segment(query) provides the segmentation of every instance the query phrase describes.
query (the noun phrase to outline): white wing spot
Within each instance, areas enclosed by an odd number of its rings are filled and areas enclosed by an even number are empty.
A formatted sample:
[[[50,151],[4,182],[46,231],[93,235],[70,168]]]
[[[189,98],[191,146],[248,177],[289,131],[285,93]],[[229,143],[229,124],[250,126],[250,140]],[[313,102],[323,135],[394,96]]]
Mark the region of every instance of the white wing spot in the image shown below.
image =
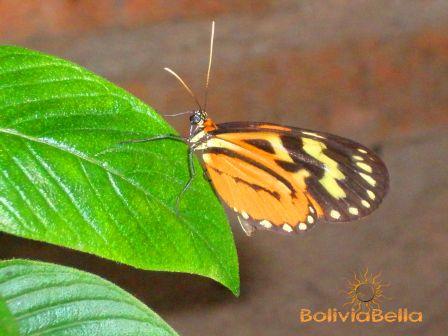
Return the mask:
[[[364,207],[369,208],[370,208],[370,203],[365,200],[362,200],[361,203]]]
[[[367,152],[367,151],[361,148],[358,148],[358,151],[361,153],[366,154]]]
[[[372,167],[367,164],[363,162],[357,162],[356,165],[362,169],[370,173],[372,173]]]
[[[284,224],[283,226],[283,230],[287,232],[291,232],[293,231],[292,227],[288,224]]]
[[[301,222],[298,226],[299,230],[303,231],[307,229],[307,225],[306,224]]]
[[[367,190],[367,193],[370,198],[370,199],[375,200],[376,196],[371,190]]]
[[[270,228],[272,227],[272,223],[267,220],[262,220],[261,222],[260,220],[260,225],[266,228]]]
[[[314,208],[310,206],[309,209],[310,213],[314,214],[315,212]]]
[[[330,215],[331,217],[335,219],[339,219],[341,215],[340,214],[339,212],[335,210],[331,210]]]
[[[357,155],[353,155],[352,158],[355,160],[359,161],[363,161],[363,157]]]
[[[241,214],[243,218],[247,220],[249,217],[249,215],[245,212],[243,211]]]
[[[350,214],[354,215],[358,215],[359,213],[358,209],[355,207],[349,207],[349,209],[348,209]]]
[[[371,185],[374,186],[376,185],[376,181],[370,176],[364,173],[360,172],[359,171],[359,175]]]
[[[308,223],[312,224],[314,222],[314,218],[312,216],[308,215],[307,218]]]
[[[233,209],[234,212],[238,212],[237,208],[235,206]]]

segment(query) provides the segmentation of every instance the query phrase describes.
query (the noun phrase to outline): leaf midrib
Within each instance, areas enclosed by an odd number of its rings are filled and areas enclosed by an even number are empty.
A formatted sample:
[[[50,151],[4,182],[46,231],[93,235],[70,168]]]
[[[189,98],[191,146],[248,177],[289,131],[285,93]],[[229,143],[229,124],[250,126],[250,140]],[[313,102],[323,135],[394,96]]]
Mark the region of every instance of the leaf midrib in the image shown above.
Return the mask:
[[[232,278],[227,268],[218,256],[219,254],[212,248],[207,240],[191,225],[183,218],[177,216],[174,210],[161,200],[157,198],[145,189],[117,171],[107,166],[102,165],[99,161],[95,160],[84,154],[64,147],[60,147],[41,139],[21,133],[13,129],[0,128],[0,133],[7,134],[31,141],[37,143],[43,144],[59,150],[77,157],[77,158],[88,162],[97,166],[107,172],[115,176],[120,178],[131,185],[144,194],[157,202],[162,206],[173,216],[175,216],[193,233],[202,240],[204,244],[210,252],[212,258],[216,260],[229,279]]]

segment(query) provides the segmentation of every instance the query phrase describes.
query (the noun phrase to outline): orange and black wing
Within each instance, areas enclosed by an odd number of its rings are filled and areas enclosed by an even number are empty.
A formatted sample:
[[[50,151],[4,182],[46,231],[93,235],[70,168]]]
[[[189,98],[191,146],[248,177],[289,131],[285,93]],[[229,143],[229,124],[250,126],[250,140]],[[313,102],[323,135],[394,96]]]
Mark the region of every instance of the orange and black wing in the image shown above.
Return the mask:
[[[217,128],[208,133],[208,139],[200,148],[205,167],[216,191],[226,204],[236,212],[243,227],[250,233],[253,229],[260,228],[285,232],[299,232],[308,230],[320,219],[331,221],[351,221],[366,216],[378,207],[387,192],[389,179],[387,169],[379,157],[371,150],[351,140],[325,133],[264,123],[234,122],[217,125]]]

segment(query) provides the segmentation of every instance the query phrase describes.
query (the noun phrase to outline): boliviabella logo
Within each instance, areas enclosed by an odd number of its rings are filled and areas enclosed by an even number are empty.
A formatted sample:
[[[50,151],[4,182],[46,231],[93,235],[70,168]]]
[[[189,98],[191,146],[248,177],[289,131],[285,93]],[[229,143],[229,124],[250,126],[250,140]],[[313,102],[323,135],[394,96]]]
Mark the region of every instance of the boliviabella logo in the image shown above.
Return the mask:
[[[333,323],[337,322],[348,323],[378,323],[382,322],[391,323],[421,323],[423,320],[423,313],[419,311],[414,311],[410,309],[401,307],[393,310],[383,310],[380,304],[389,299],[384,293],[384,289],[390,286],[381,280],[381,274],[372,275],[367,270],[359,274],[354,274],[353,279],[348,281],[347,288],[344,292],[348,299],[343,305],[347,309],[329,308],[324,311],[313,311],[308,308],[304,308],[300,309],[299,320],[302,323]]]

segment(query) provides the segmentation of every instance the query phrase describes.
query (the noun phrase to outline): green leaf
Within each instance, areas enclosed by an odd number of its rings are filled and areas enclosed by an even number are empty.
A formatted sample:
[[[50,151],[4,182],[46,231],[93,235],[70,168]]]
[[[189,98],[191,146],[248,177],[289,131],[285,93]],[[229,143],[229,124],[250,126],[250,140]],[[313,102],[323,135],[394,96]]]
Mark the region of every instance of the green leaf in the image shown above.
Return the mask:
[[[5,300],[0,296],[0,335],[3,336],[19,336],[19,333],[17,324],[9,309],[6,304]]]
[[[203,177],[197,161],[198,176],[182,199],[179,214],[174,210],[177,197],[188,180],[187,146],[180,142],[168,140],[129,144],[120,144],[124,140],[144,138],[175,132],[154,110],[123,90],[78,66],[64,60],[18,47],[2,46],[0,53],[0,230],[16,235],[76,249],[144,269],[194,273],[216,279],[237,294],[239,289],[238,262],[232,234],[223,209],[208,183]]]
[[[19,329],[19,333],[5,335],[29,335],[52,336],[60,335],[87,336],[105,335],[109,336],[130,335],[178,335],[159,316],[131,295],[113,284],[95,275],[70,268],[52,264],[23,260],[0,261],[0,294],[5,300],[14,320]]]

